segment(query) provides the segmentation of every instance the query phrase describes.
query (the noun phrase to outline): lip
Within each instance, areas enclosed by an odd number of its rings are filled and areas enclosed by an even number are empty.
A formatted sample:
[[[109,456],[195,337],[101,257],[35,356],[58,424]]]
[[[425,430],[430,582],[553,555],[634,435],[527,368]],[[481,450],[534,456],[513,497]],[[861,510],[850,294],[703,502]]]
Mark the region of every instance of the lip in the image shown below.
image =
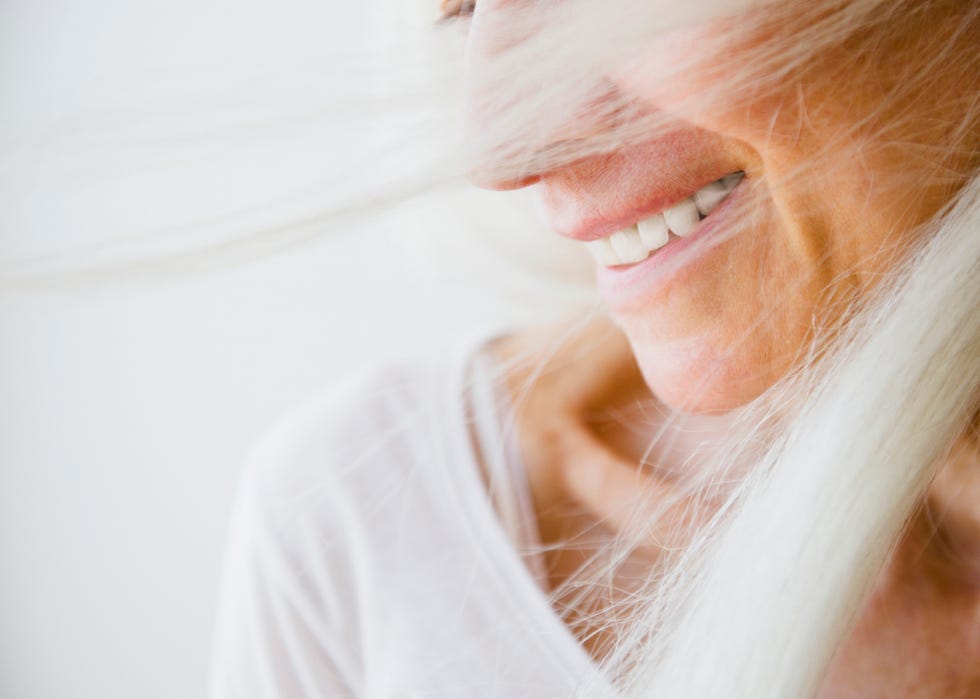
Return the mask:
[[[693,266],[716,246],[707,244],[709,238],[728,223],[729,213],[738,209],[748,190],[744,177],[731,192],[698,226],[689,236],[673,238],[664,246],[637,264],[612,267],[597,267],[596,278],[599,292],[612,307],[622,306],[636,297],[648,297],[659,288],[666,286],[679,270],[694,271]]]
[[[715,134],[698,129],[685,128],[624,150],[588,160],[542,177],[538,188],[552,229],[563,236],[586,242],[605,237],[666,209],[691,196],[701,188],[726,175],[745,169],[743,164]]]
[[[618,212],[614,215],[605,215],[586,218],[580,221],[571,229],[559,234],[579,241],[588,242],[603,238],[656,214],[661,214],[666,210],[692,196],[698,191],[709,184],[738,170],[714,173],[706,178],[700,185],[693,187],[668,187],[650,194],[649,198],[636,205]]]

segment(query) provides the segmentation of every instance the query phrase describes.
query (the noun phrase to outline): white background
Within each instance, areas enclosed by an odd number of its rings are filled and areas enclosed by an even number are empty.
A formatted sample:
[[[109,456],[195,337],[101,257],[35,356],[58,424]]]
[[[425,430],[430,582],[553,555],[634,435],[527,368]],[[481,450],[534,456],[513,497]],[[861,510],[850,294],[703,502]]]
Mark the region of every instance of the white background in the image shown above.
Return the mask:
[[[185,699],[203,694],[211,620],[226,521],[240,464],[254,438],[289,407],[358,364],[437,350],[454,335],[499,322],[501,301],[467,296],[447,282],[413,274],[391,240],[398,219],[378,217],[331,232],[312,244],[228,269],[178,276],[133,275],[32,290],[4,289],[0,304],[0,696],[21,699]],[[237,220],[274,220],[281,211],[315,202],[321,175],[363,151],[364,142],[314,119],[283,128],[277,118],[308,105],[329,104],[331,79],[357,80],[349,58],[373,38],[362,1],[6,0],[0,7],[0,252],[8,273],[27,257],[84,247],[69,262],[88,260],[87,244],[146,236],[194,240],[194,230],[233,228]],[[524,286],[513,291],[526,311],[537,295]],[[286,74],[302,87],[289,91]]]
[[[419,318],[409,283],[392,255],[376,255],[380,232],[366,228],[328,237],[321,243],[239,268],[183,278],[95,284],[0,296],[0,696],[19,699],[183,699],[203,695],[208,644],[225,524],[240,463],[252,439],[292,403],[353,365],[433,336],[410,331]],[[153,142],[152,134],[169,130],[153,120],[163,104],[178,116],[184,104],[200,105],[219,74],[233,81],[286,64],[323,65],[344,39],[353,43],[363,34],[357,3],[234,3],[11,0],[0,6],[0,111],[3,145],[0,233],[4,256],[32,254],[138,234],[263,202],[311,175],[292,151],[264,143],[209,141],[209,134],[168,147]],[[319,147],[343,149],[325,138]]]

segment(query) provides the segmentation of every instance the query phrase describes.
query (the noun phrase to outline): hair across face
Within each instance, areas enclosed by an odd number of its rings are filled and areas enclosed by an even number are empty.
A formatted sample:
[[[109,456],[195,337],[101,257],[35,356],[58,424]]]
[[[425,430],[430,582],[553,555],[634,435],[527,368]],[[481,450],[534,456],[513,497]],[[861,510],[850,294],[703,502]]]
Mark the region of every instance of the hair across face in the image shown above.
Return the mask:
[[[848,630],[963,423],[978,407],[977,238],[980,136],[980,7],[966,0],[789,2],[609,0],[478,0],[470,22],[465,66],[469,131],[466,149],[476,180],[493,188],[534,187],[553,229],[595,253],[599,286],[653,393],[672,407],[689,412],[725,411],[770,396],[731,416],[732,432],[710,442],[721,447],[716,462],[684,471],[694,482],[656,498],[683,505],[696,530],[636,597],[644,608],[619,636],[607,667],[623,671],[632,696],[816,696],[835,654],[844,660],[819,697],[867,691],[973,697],[971,690],[945,691],[963,651],[953,632],[966,629],[968,614],[950,613],[947,627],[921,601],[892,596],[866,620],[867,636],[845,647]],[[648,430],[656,485],[660,485],[656,447],[671,440],[689,417],[673,415],[667,428]],[[880,638],[896,634],[919,639],[912,649],[894,653]],[[589,591],[617,584],[599,573],[574,585]],[[953,652],[948,656],[923,650],[926,635]],[[657,524],[657,513],[641,512],[638,521]],[[720,494],[723,506],[701,506]],[[976,686],[972,666],[962,675]]]
[[[502,166],[486,168],[480,178],[491,187],[535,186],[554,230],[581,241],[596,254],[598,285],[612,313],[628,335],[648,384],[658,397],[681,410],[728,410],[758,397],[825,341],[918,241],[919,230],[972,176],[976,167],[977,21],[969,2],[790,4],[750,5],[699,24],[678,22],[644,34],[638,3],[623,3],[624,17],[640,30],[611,22],[588,34],[572,18],[581,2],[535,4],[482,0],[473,7],[466,64],[471,78],[470,118],[475,130],[508,154]],[[529,59],[549,46],[562,57],[566,72],[547,60],[533,65]],[[573,61],[581,62],[581,93],[563,102],[575,89]],[[521,64],[534,78],[499,81]],[[576,28],[582,58],[570,57],[567,45]],[[607,42],[629,48],[603,52],[603,31]]]

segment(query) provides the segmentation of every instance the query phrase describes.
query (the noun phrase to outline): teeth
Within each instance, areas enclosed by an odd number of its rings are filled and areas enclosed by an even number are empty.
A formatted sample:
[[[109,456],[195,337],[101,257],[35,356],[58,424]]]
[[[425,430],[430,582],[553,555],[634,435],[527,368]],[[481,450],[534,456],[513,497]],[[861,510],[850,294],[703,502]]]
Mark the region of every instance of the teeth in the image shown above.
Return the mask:
[[[649,251],[642,241],[637,226],[632,226],[613,234],[609,239],[613,249],[618,257],[620,264],[632,264],[643,260],[649,255]]]
[[[588,242],[586,244],[586,248],[601,266],[615,266],[620,264],[618,256],[612,246],[610,239],[607,237]]]
[[[642,243],[650,251],[654,251],[665,245],[669,239],[669,230],[666,222],[661,214],[655,214],[639,222],[637,226]]]
[[[684,200],[664,211],[664,218],[671,232],[682,237],[686,236],[692,232],[700,221],[700,215],[692,197]]]
[[[689,235],[698,225],[702,217],[707,215],[722,202],[744,177],[744,173],[738,172],[726,176],[706,186],[690,197],[669,208],[661,214],[655,214],[610,236],[587,242],[586,247],[600,265],[609,267],[621,265],[634,264],[643,260],[651,253],[667,244],[671,232],[682,237]]]
[[[694,194],[694,198],[697,208],[701,215],[706,216],[723,200],[725,199],[743,177],[745,173],[734,173],[709,184]]]

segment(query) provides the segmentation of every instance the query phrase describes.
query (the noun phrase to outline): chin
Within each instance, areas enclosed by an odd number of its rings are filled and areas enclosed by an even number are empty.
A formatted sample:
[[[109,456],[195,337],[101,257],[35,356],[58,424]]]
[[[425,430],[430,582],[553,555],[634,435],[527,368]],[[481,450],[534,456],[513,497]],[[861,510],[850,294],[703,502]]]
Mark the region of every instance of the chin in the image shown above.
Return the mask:
[[[723,413],[739,408],[756,399],[778,380],[771,365],[756,360],[765,354],[756,349],[746,348],[741,352],[723,351],[699,338],[690,338],[668,342],[645,343],[632,337],[627,331],[636,358],[645,382],[657,399],[673,410],[691,414]]]

